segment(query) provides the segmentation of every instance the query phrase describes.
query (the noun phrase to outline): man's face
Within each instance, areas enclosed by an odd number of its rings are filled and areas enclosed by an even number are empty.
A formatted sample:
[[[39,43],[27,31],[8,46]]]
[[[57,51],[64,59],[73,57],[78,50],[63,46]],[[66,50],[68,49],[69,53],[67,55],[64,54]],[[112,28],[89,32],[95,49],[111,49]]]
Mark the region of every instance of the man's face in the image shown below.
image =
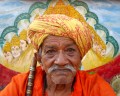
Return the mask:
[[[73,80],[76,74],[76,72],[79,68],[80,66],[81,58],[79,50],[77,46],[74,42],[74,41],[69,38],[54,36],[48,36],[44,41],[42,45],[41,64],[42,63],[43,70],[45,70],[47,77],[52,80],[55,84],[67,84],[73,82]]]
[[[21,50],[19,46],[12,46],[11,49],[12,54],[14,58],[16,58],[20,56],[21,54]]]

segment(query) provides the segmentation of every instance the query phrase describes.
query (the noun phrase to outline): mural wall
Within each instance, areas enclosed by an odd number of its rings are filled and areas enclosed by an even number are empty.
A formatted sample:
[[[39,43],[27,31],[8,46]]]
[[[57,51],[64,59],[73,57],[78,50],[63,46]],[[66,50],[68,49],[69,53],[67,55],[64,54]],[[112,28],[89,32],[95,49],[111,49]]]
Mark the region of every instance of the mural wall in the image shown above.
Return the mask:
[[[92,48],[86,55],[83,59],[82,62],[82,70],[88,70],[96,68],[105,64],[109,62],[119,55],[120,51],[120,22],[119,23],[120,17],[120,1],[102,0],[59,0],[59,3],[58,0],[25,0],[3,0],[1,1],[0,2],[0,64],[5,67],[16,72],[27,72],[32,61],[33,55],[35,51],[31,43],[30,38],[28,38],[27,33],[27,29],[30,23],[38,16],[40,16],[44,14],[50,14],[55,12],[58,13],[63,14],[68,12],[69,13],[75,18],[77,12],[79,13],[78,17],[80,21],[85,22],[86,22],[90,25],[89,27],[91,30],[92,38],[94,43]],[[61,4],[63,5],[66,10],[63,9],[63,12],[58,10],[62,10],[63,6],[61,9]],[[55,11],[51,11],[51,10],[51,9]],[[69,5],[71,6],[66,6]]]

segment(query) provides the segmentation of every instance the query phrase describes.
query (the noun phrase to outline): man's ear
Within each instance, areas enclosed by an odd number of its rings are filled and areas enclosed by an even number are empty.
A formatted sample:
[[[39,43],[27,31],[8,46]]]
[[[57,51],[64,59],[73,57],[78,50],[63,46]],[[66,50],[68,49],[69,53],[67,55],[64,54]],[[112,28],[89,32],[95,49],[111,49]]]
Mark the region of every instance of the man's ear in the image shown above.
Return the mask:
[[[43,70],[44,70],[43,65],[41,61],[41,54],[37,53],[37,60],[39,63],[42,69]]]
[[[37,60],[41,65],[41,55],[42,53],[41,48],[40,46],[37,52]]]
[[[37,51],[37,60],[41,65],[41,56]]]

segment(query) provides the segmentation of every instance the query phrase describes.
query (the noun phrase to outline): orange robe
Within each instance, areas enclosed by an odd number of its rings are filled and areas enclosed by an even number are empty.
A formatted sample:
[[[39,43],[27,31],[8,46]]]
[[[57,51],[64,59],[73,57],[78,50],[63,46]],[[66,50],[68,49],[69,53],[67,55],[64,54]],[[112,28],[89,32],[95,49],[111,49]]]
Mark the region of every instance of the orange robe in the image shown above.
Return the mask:
[[[74,86],[73,85],[74,90],[71,94],[71,96],[116,96],[113,90],[108,83],[101,78],[101,77],[96,74],[88,74],[87,72],[83,71],[78,71],[75,78],[76,78],[76,80]],[[18,75],[14,77],[13,77],[12,81],[7,85],[5,89],[0,92],[0,96],[25,96],[26,87],[28,75],[30,73],[23,73]],[[42,96],[43,81],[41,80],[43,80],[42,75],[43,75],[43,71],[42,71],[41,67],[38,67],[36,71],[35,79],[34,84],[33,91],[33,95],[31,96]]]

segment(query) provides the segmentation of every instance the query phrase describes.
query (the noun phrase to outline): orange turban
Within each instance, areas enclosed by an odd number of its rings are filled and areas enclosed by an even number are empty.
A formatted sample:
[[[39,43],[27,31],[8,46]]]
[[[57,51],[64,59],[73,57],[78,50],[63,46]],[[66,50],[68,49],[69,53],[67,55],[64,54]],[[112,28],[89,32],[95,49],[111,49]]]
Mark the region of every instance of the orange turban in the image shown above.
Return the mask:
[[[78,47],[82,58],[88,51],[92,46],[92,40],[89,28],[88,28],[87,24],[86,24],[83,22],[81,22],[76,19],[74,19],[65,15],[57,14],[52,14],[50,15],[44,15],[39,17],[32,22],[29,27],[28,31],[28,35],[32,42],[34,46],[38,49],[39,47],[42,43],[45,38],[49,35],[63,36],[65,37],[72,38],[70,39],[74,40]]]

